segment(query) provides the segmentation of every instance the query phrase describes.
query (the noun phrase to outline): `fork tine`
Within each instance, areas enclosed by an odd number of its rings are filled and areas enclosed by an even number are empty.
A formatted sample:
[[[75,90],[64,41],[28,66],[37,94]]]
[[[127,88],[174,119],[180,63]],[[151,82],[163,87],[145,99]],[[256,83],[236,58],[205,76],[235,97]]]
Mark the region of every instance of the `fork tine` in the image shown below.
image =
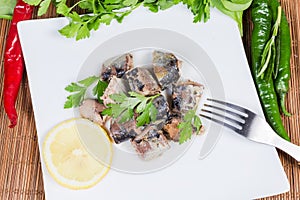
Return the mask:
[[[238,133],[240,132],[240,129],[237,128],[233,126],[222,121],[211,117],[203,114],[198,114],[201,116],[208,119],[221,125],[225,126],[230,129]]]
[[[204,109],[201,109],[202,112],[204,112],[212,114],[220,117],[226,119],[226,120],[238,125],[242,127],[242,126],[245,124],[241,122],[232,118],[225,116],[216,112]]]
[[[224,108],[219,107],[214,105],[206,104],[203,105],[205,106],[219,110],[220,110],[226,113],[230,114],[239,118],[243,118],[241,119],[245,120],[246,116],[243,115],[232,111],[228,110]],[[244,113],[245,115],[247,114],[245,113]]]
[[[230,103],[219,100],[209,98],[206,100],[214,102],[224,105],[225,105],[229,107],[240,111],[240,112],[247,113],[249,112],[249,110],[240,106]]]

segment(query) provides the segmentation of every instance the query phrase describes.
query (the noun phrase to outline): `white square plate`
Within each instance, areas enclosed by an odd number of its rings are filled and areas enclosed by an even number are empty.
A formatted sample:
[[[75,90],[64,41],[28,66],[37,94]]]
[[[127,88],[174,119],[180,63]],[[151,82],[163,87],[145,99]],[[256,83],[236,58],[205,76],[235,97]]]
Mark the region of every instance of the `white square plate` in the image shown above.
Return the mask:
[[[193,17],[185,6],[179,5],[168,10],[157,13],[152,13],[144,8],[139,8],[124,19],[123,23],[119,24],[115,22],[108,26],[103,26],[88,39],[77,41],[63,37],[56,31],[67,24],[68,20],[63,18],[32,20],[19,23],[18,28],[25,60],[37,129],[39,146],[41,150],[44,138],[48,131],[55,125],[64,120],[74,116],[73,110],[64,110],[63,106],[67,95],[63,88],[70,83],[76,81],[82,65],[90,54],[100,45],[116,35],[133,30],[148,28],[170,30],[186,36],[192,40],[204,49],[213,62],[220,74],[227,100],[247,107],[261,115],[263,115],[252,79],[239,32],[235,22],[213,8],[211,12],[211,19],[206,23],[192,23]],[[221,129],[222,135],[212,153],[203,160],[199,160],[199,153],[205,137],[197,137],[192,145],[185,154],[171,166],[153,173],[134,175],[111,170],[101,182],[91,189],[75,191],[64,188],[55,182],[48,173],[43,160],[41,158],[46,198],[48,200],[70,199],[74,200],[89,199],[141,199],[145,200],[156,199],[238,199],[253,199],[282,193],[289,190],[289,184],[277,154],[275,148],[249,141],[225,129]]]

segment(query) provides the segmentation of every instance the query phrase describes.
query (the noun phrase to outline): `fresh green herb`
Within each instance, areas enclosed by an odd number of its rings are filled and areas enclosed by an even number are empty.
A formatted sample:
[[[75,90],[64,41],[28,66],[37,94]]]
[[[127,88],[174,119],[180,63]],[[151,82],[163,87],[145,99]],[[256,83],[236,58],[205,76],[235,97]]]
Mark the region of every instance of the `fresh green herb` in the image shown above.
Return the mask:
[[[195,129],[196,129],[196,133],[199,134],[200,129],[202,125],[201,121],[198,115],[196,115],[196,110],[189,110],[184,116],[183,121],[179,123],[178,127],[180,131],[179,144],[181,144],[185,142],[190,139],[191,139],[192,133],[194,130]]]
[[[118,22],[122,22],[123,18],[129,14],[142,3],[142,1],[134,0],[127,0],[123,1],[119,0],[80,0],[70,7],[67,4],[67,0],[55,0],[56,12],[70,19],[70,23],[58,31],[67,38],[75,37],[77,41],[78,40],[86,38],[90,36],[90,32],[99,28],[100,24],[104,24],[109,25],[113,19],[117,20]],[[38,16],[45,14],[52,0],[25,0],[25,2],[32,5],[39,5]],[[89,14],[80,15],[74,10],[78,7],[84,10]],[[166,7],[161,3],[154,2],[161,7],[161,9]]]
[[[39,16],[45,14],[51,2],[53,2],[56,7],[57,13],[70,19],[69,23],[61,29],[59,31],[62,35],[68,38],[75,38],[78,40],[90,37],[90,32],[93,30],[98,30],[101,24],[109,25],[114,19],[120,23],[121,23],[124,17],[128,15],[139,6],[143,5],[153,12],[157,12],[160,10],[165,10],[182,2],[194,15],[194,23],[203,21],[205,22],[209,20],[210,16],[210,7],[214,6],[225,14],[236,20],[239,26],[242,35],[242,19],[243,11],[249,7],[252,1],[253,0],[123,0],[125,1],[117,0],[80,0],[72,5],[71,7],[67,5],[67,0],[25,0],[25,2],[32,5],[39,6],[38,14]],[[88,14],[80,15],[74,10],[78,7],[82,9]]]
[[[97,100],[101,102],[100,96],[101,97],[102,96],[108,84],[105,82],[101,81],[99,77],[93,76],[92,76],[75,83],[73,82],[66,87],[65,90],[71,93],[73,93],[72,94],[68,96],[66,101],[64,105],[64,108],[67,108],[78,107],[83,100],[87,90],[91,85],[97,81],[98,81],[96,85],[93,89],[93,95],[94,95],[99,99]]]
[[[51,1],[52,0],[45,0],[41,2],[39,7],[38,14],[40,16],[46,13],[50,5]]]
[[[12,19],[12,17],[15,5],[16,5],[16,0],[0,0],[0,18],[8,19]]]
[[[159,96],[160,95],[157,95],[146,97],[142,95],[135,92],[129,92],[129,97],[124,94],[125,93],[114,94],[110,95],[110,97],[114,102],[115,103],[107,104],[108,108],[103,111],[101,115],[108,115],[114,118],[119,118],[119,122],[122,123],[128,121],[133,118],[135,112],[139,116],[136,118],[138,127],[156,120],[157,112],[158,112],[156,108],[153,103],[152,103],[155,98]]]
[[[221,1],[225,8],[231,11],[243,11],[250,7],[250,6],[252,2],[252,0],[221,0]]]
[[[104,101],[100,98],[103,96],[104,92],[108,85],[108,83],[103,81],[101,81],[99,80],[97,84],[93,89],[93,95],[95,95],[100,103],[101,103]]]
[[[203,21],[206,22],[210,17],[210,12],[211,0],[182,0],[183,4],[186,4],[189,9],[191,10],[194,15],[194,23]]]
[[[241,35],[243,35],[243,11],[247,9],[252,3],[253,0],[230,0],[232,1],[226,0],[210,0],[212,1],[212,5],[214,6],[223,13],[228,16],[235,20],[237,22],[240,32]]]
[[[144,0],[143,3],[144,6],[149,8],[150,11],[154,12],[158,12],[160,10],[165,10],[173,6],[174,5],[175,5],[182,1],[180,0]]]

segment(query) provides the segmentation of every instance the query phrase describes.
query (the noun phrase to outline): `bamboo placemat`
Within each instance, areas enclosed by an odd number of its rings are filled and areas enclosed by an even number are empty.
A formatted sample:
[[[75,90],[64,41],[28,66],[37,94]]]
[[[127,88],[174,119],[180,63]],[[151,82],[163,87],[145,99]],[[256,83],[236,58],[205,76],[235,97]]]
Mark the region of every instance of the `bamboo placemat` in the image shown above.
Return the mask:
[[[10,22],[6,20],[0,20],[0,107],[0,200],[21,200],[25,199],[32,200],[45,200],[41,168],[40,158],[37,140],[37,136],[27,78],[25,71],[16,105],[19,116],[18,125],[13,129],[8,128],[9,123],[4,111],[3,104],[3,95],[2,91],[4,70],[3,67],[3,58],[5,41]],[[299,129],[300,119],[300,63],[299,55],[300,47],[297,41],[300,41],[300,25],[299,21],[300,9],[300,1],[296,0],[281,0],[281,4],[286,13],[288,20],[291,24],[292,48],[293,55],[291,59],[291,73],[290,90],[287,97],[287,108],[293,115],[291,118],[283,117],[284,123],[293,143],[300,145],[300,127]],[[290,191],[283,194],[267,198],[264,200],[291,200],[300,199],[300,168],[295,160],[280,151],[279,153],[280,158],[291,185]],[[243,40],[246,53],[250,64],[250,41],[251,29],[250,14],[248,11],[245,15]],[[52,6],[49,11],[42,18],[56,17],[55,11]],[[33,18],[38,18],[35,11]]]

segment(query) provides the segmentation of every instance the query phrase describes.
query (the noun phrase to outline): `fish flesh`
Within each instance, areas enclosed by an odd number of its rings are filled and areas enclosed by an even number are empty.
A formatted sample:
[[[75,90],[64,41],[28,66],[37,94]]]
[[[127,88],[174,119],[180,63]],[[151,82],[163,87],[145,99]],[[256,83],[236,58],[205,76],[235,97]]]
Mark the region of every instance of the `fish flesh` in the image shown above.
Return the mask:
[[[79,111],[81,116],[101,125],[104,125],[106,117],[105,116],[101,116],[101,112],[106,108],[103,104],[100,104],[97,100],[93,99],[85,99],[81,104],[79,107]]]
[[[118,78],[114,76],[115,77],[112,77],[110,81],[101,98],[103,100],[103,104],[106,106],[111,103],[115,103],[110,97],[110,95],[115,94],[125,93],[126,94],[129,89],[129,87],[125,79]]]
[[[153,54],[153,70],[156,77],[162,89],[165,89],[176,83],[179,80],[180,76],[179,70],[181,66],[182,62],[181,61],[177,59],[175,55],[171,53],[158,51],[154,51]]]
[[[164,125],[163,129],[165,132],[168,138],[172,139],[174,141],[178,141],[180,136],[180,131],[178,127],[179,123],[182,122],[184,115],[190,110],[194,110],[197,108],[204,89],[203,85],[193,81],[188,80],[178,83],[172,87],[172,105],[171,114],[169,118],[167,123]],[[196,128],[193,128],[193,133],[196,133]]]
[[[141,159],[146,160],[150,160],[155,158],[161,155],[167,150],[171,147],[170,146],[167,139],[163,134],[161,130],[156,130],[158,129],[154,126],[148,126],[147,128],[143,130],[143,132],[134,138],[131,142],[132,145]]]
[[[127,141],[127,140],[135,138],[138,134],[141,134],[143,127],[138,127],[136,126],[136,122],[134,119],[123,123],[119,123],[119,119],[113,119],[115,120],[111,120],[110,131],[110,136],[114,141],[117,144]]]
[[[168,122],[164,125],[163,130],[168,139],[175,141],[179,141],[180,133],[180,131],[178,127],[179,123],[182,122],[182,117],[178,115],[175,114],[170,116]]]
[[[105,62],[102,67],[102,70],[100,76],[103,81],[110,81],[112,77],[116,76],[117,78],[121,78],[126,72],[127,71],[133,68],[133,58],[132,54],[128,53],[125,54],[120,56],[116,58],[110,59]]]
[[[153,100],[152,102],[155,107],[157,110],[156,120],[153,122],[152,123],[153,125],[154,123],[159,130],[162,129],[169,117],[169,105],[166,99],[163,95],[160,95],[154,99]]]
[[[178,113],[185,114],[190,110],[193,110],[197,108],[201,97],[203,93],[204,87],[202,84],[193,81],[187,80],[188,81],[183,81],[173,85],[172,90],[172,112]]]
[[[131,91],[132,91],[136,92],[145,96],[154,95],[160,93],[161,89],[160,87],[156,81],[153,77],[148,69],[139,67],[140,68],[134,68],[130,70],[125,73],[124,77],[128,82]]]

